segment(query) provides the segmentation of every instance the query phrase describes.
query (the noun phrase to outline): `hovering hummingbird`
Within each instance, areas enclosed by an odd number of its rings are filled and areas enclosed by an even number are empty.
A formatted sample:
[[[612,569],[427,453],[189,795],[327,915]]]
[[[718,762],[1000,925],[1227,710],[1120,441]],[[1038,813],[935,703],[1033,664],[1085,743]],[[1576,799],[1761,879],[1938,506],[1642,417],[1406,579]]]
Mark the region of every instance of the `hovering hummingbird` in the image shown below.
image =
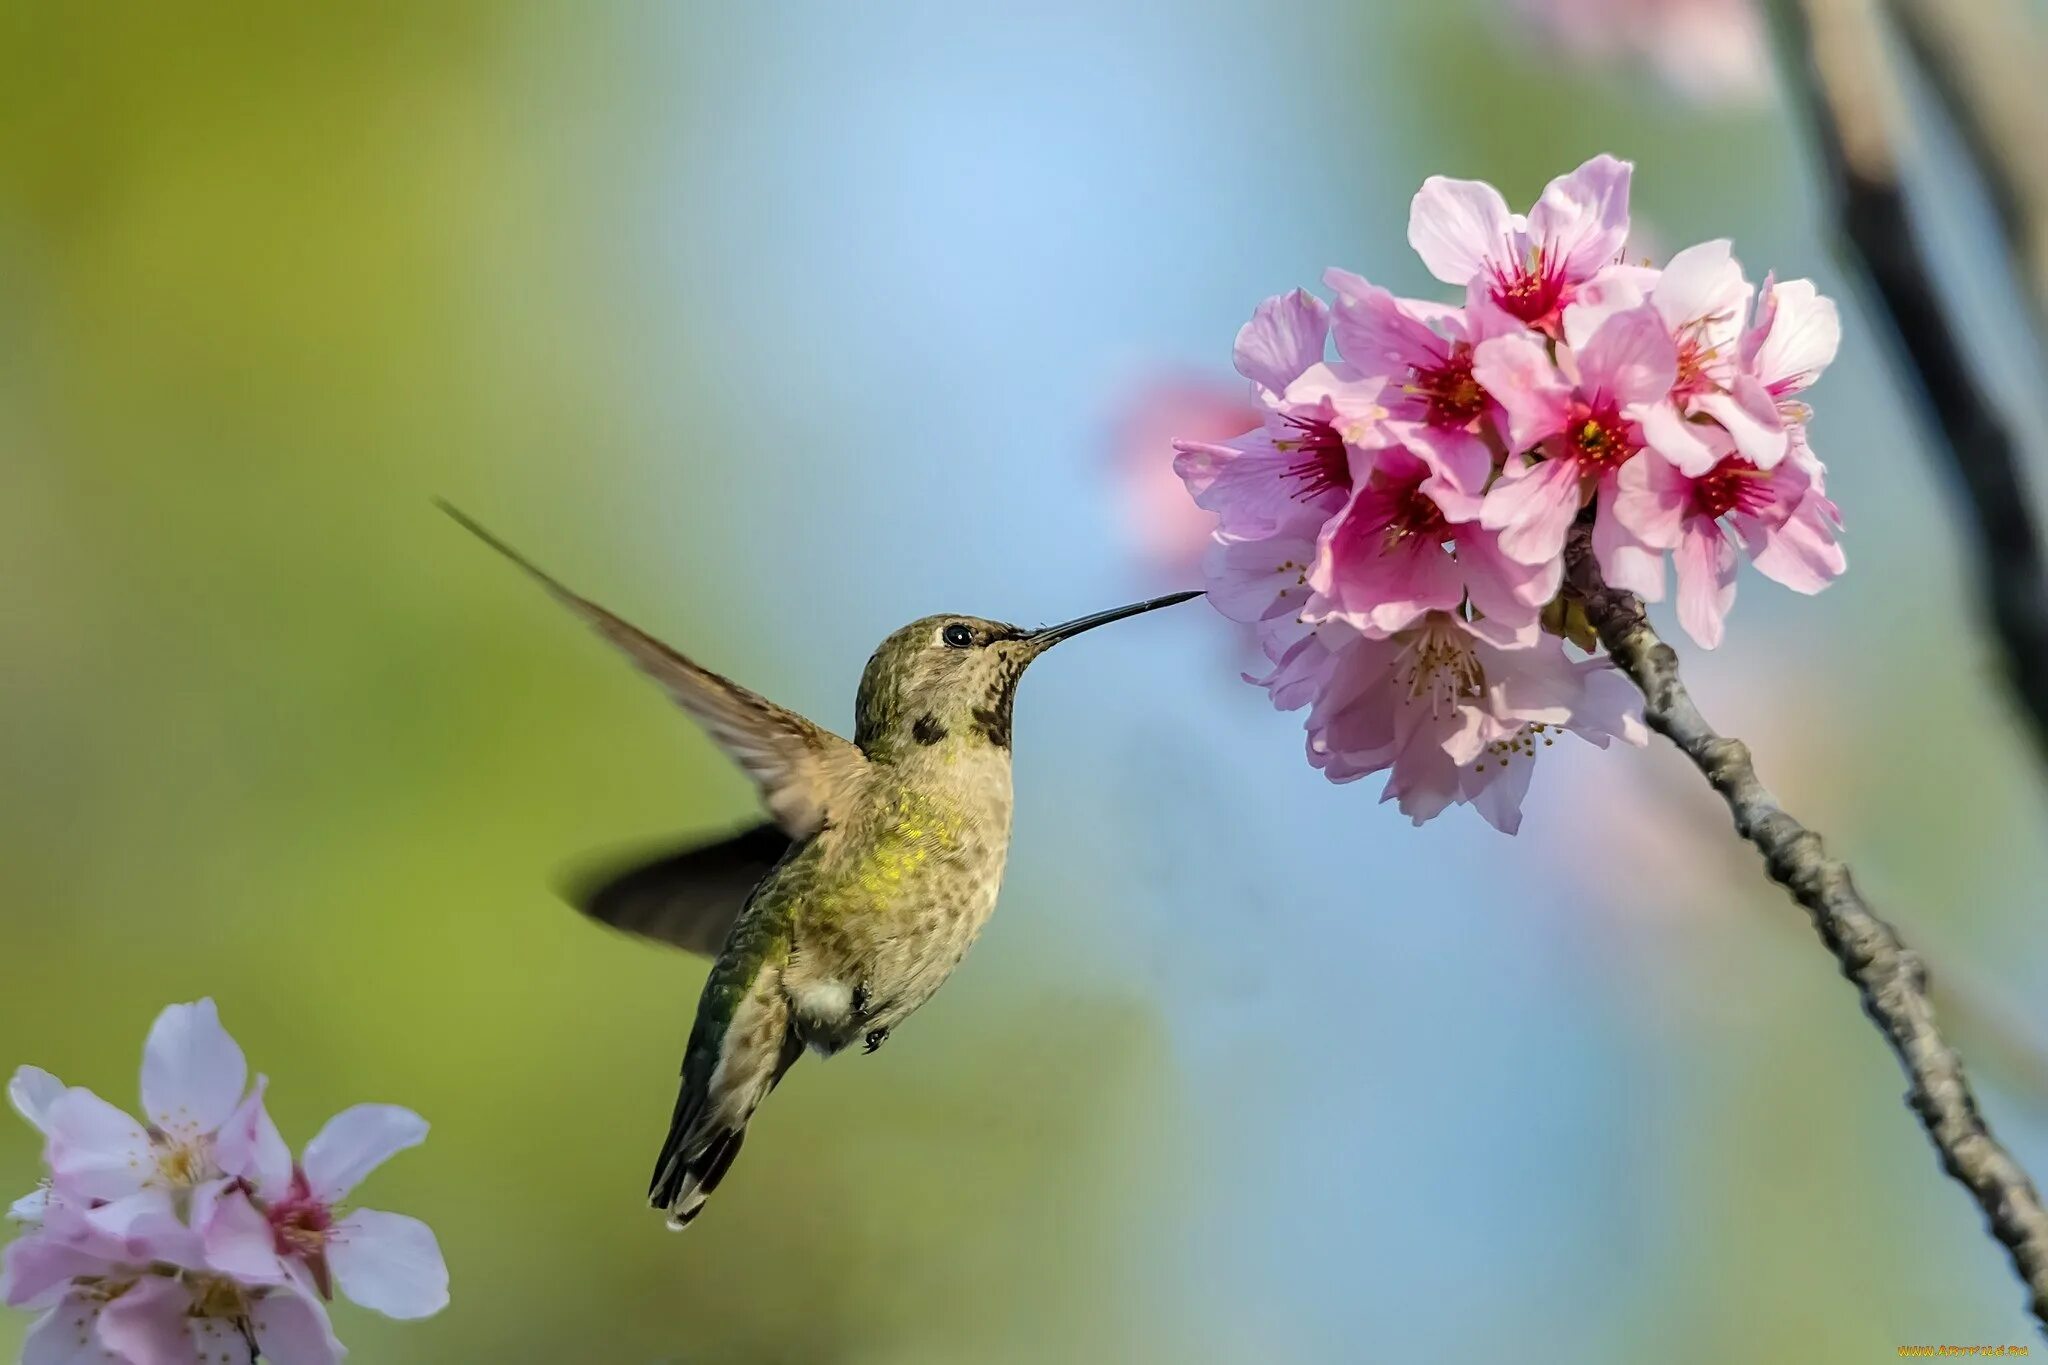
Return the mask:
[[[451,505],[439,504],[451,517],[519,566],[659,683],[755,781],[769,818],[755,827],[594,878],[570,897],[581,912],[613,927],[716,958],[699,999],[671,1123],[653,1172],[649,1199],[678,1230],[695,1218],[736,1157],[754,1112],[806,1048],[828,1056],[859,1041],[871,1053],[939,988],[963,958],[994,908],[1010,839],[1012,703],[1021,674],[1045,650],[1082,632],[1202,595],[1181,592],[1035,630],[965,615],[926,616],[888,635],[867,663],[858,688],[852,742],[724,678],[565,587]]]

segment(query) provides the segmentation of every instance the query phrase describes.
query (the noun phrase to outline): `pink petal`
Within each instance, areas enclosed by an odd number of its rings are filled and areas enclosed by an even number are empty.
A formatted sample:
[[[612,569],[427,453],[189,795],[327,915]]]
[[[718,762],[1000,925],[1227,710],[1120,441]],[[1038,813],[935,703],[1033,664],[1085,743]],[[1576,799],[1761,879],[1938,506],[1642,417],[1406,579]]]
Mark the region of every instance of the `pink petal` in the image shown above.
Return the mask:
[[[1501,532],[1499,546],[1508,557],[1524,564],[1542,564],[1560,555],[1581,501],[1578,470],[1570,460],[1549,460],[1509,468],[1486,495],[1480,520],[1481,527]]]
[[[1489,757],[1461,771],[1462,794],[1480,815],[1500,833],[1511,836],[1517,833],[1522,820],[1522,806],[1533,778],[1535,755],[1513,755],[1503,760]]]
[[[1711,320],[1719,324],[1709,332],[1732,334],[1747,315],[1752,291],[1727,239],[1718,239],[1687,248],[1672,257],[1657,279],[1651,298],[1669,328],[1675,330]]]
[[[1499,192],[1484,182],[1430,176],[1412,200],[1408,240],[1433,275],[1445,283],[1464,286],[1495,261],[1519,267],[1514,241],[1518,227]]]
[[[214,1002],[209,998],[190,1004],[168,1006],[154,1023],[145,1045],[142,1079],[143,1108],[155,1125],[178,1140],[212,1133],[229,1117],[241,1099],[247,1076],[243,1052],[221,1025]]]
[[[74,1276],[107,1274],[111,1264],[103,1258],[64,1243],[46,1234],[28,1233],[7,1246],[0,1264],[0,1301],[11,1307],[43,1307],[62,1297]]]
[[[320,1303],[301,1294],[286,1291],[267,1294],[251,1308],[252,1325],[264,1359],[272,1365],[337,1365],[348,1353],[335,1336],[326,1312]]]
[[[1561,264],[1568,280],[1584,280],[1618,258],[1628,238],[1631,164],[1602,153],[1549,184],[1528,217],[1528,235],[1544,249],[1547,259]]]
[[[1290,294],[1275,296],[1262,302],[1238,334],[1235,351],[1236,369],[1277,397],[1309,366],[1323,360],[1328,329],[1328,312],[1324,303],[1299,288]]]
[[[1734,440],[1737,451],[1760,469],[1770,470],[1782,459],[1788,448],[1788,437],[1781,414],[1769,391],[1753,376],[1742,375],[1733,380],[1728,391],[1703,394],[1695,401],[1700,410],[1718,420]]]
[[[1765,315],[1759,334],[1751,334],[1751,371],[1776,394],[1784,395],[1808,388],[1837,355],[1842,331],[1835,302],[1819,295],[1812,281],[1798,278],[1768,288]]]
[[[1736,550],[1718,524],[1704,517],[1688,518],[1673,558],[1678,584],[1678,615],[1682,628],[1704,649],[1716,648],[1722,639],[1724,618],[1734,599],[1737,561]]]
[[[1571,389],[1541,342],[1524,332],[1490,339],[1474,349],[1473,377],[1508,413],[1511,442],[1516,450],[1525,450],[1563,429],[1570,411]]]
[[[288,1186],[292,1170],[291,1153],[264,1105],[268,1078],[259,1076],[254,1088],[222,1126],[215,1143],[215,1161],[223,1173],[250,1182],[259,1194],[274,1198]]]
[[[113,1200],[135,1192],[156,1173],[156,1158],[148,1133],[133,1118],[86,1089],[73,1086],[55,1099],[44,1111],[48,1125],[47,1155],[55,1188],[64,1193],[84,1200]]]
[[[1846,557],[1837,540],[1841,525],[1835,505],[1816,488],[1805,495],[1791,518],[1775,530],[1762,534],[1759,541],[1745,540],[1754,564],[1760,572],[1792,590],[1808,594],[1819,592],[1846,570]]]
[[[1629,525],[1622,513],[1620,500],[1613,491],[1616,481],[1611,475],[1605,482],[1595,517],[1592,548],[1603,577],[1610,586],[1634,593],[1646,601],[1661,601],[1665,590],[1664,549],[1646,540]],[[1638,457],[1630,465],[1643,463],[1646,457]]]
[[[1446,430],[1421,424],[1390,424],[1390,428],[1409,448],[1422,457],[1432,472],[1421,488],[1442,510],[1446,520],[1455,523],[1469,521],[1479,516],[1480,498],[1493,471],[1493,454],[1485,441],[1469,432]]]
[[[83,1222],[97,1245],[116,1250],[122,1259],[139,1265],[161,1260],[188,1267],[199,1261],[196,1236],[180,1216],[171,1192],[162,1188],[150,1188],[95,1206],[83,1214]]]
[[[7,1089],[8,1099],[17,1112],[40,1132],[48,1134],[47,1112],[50,1106],[66,1088],[54,1075],[37,1067],[24,1065],[18,1068],[9,1082]]]
[[[195,1196],[191,1222],[202,1239],[205,1264],[215,1271],[250,1284],[278,1284],[286,1278],[276,1247],[276,1234],[265,1216],[240,1189],[225,1189],[218,1184],[203,1187]]]
[[[1449,343],[1409,311],[1389,290],[1358,281],[1360,292],[1341,294],[1334,310],[1334,336],[1340,356],[1364,376],[1402,376],[1412,366],[1437,362],[1448,354]]]
[[[1672,401],[1661,400],[1643,406],[1634,413],[1640,424],[1645,444],[1684,474],[1697,477],[1708,472],[1722,457],[1727,445],[1726,436],[1703,425],[1687,421]]]
[[[1663,320],[1653,307],[1647,304],[1607,317],[1583,347],[1575,349],[1581,389],[1591,395],[1606,395],[1622,405],[1646,404],[1666,397],[1677,378],[1677,351]]]
[[[1576,289],[1562,316],[1563,339],[1569,348],[1583,348],[1606,320],[1617,313],[1644,306],[1658,277],[1658,272],[1652,268],[1624,265],[1608,265]]]
[[[1314,538],[1293,534],[1266,539],[1218,539],[1204,559],[1203,570],[1209,605],[1229,620],[1255,625],[1279,613],[1296,614],[1305,606],[1309,595],[1304,579],[1316,557],[1317,547]]]
[[[99,1315],[96,1333],[101,1344],[131,1365],[201,1365],[185,1315],[191,1304],[191,1294],[179,1283],[161,1276],[145,1275],[126,1291],[107,1303]]]
[[[50,1192],[47,1186],[40,1186],[13,1202],[8,1208],[7,1217],[15,1221],[31,1223],[42,1221],[50,1199]]]
[[[1562,559],[1556,557],[1531,566],[1509,558],[1500,548],[1498,534],[1481,526],[1460,527],[1455,550],[1471,603],[1484,619],[1473,626],[1496,643],[1532,643],[1541,608],[1555,596],[1561,581]]]
[[[331,1204],[346,1196],[369,1173],[393,1155],[424,1142],[429,1126],[420,1116],[399,1106],[361,1103],[333,1117],[306,1147],[301,1164],[314,1195]]]
[[[1683,521],[1691,507],[1693,480],[1680,472],[1653,450],[1623,464],[1602,492],[1603,499],[1635,538],[1650,546],[1669,548],[1677,545]]]
[[[95,1296],[81,1293],[67,1297],[32,1326],[24,1340],[20,1365],[124,1365],[123,1360],[100,1344],[94,1332],[101,1309],[101,1301]]]
[[[423,1223],[408,1216],[360,1209],[337,1224],[329,1248],[329,1261],[337,1284],[352,1301],[397,1319],[425,1318],[441,1310],[448,1302],[448,1273],[433,1232]]]

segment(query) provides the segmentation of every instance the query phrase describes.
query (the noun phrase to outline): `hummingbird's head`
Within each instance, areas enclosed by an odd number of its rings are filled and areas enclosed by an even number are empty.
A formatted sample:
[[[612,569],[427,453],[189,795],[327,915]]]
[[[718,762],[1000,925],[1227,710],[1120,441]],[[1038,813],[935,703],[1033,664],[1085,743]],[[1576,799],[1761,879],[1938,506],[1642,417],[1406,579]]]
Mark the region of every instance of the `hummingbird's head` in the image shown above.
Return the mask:
[[[894,632],[877,649],[864,669],[856,703],[856,741],[868,753],[907,753],[957,738],[1009,748],[1015,685],[1031,662],[1056,644],[1093,628],[1200,596],[1199,592],[1183,592],[1094,614],[1036,630],[976,617],[950,614],[924,617]]]

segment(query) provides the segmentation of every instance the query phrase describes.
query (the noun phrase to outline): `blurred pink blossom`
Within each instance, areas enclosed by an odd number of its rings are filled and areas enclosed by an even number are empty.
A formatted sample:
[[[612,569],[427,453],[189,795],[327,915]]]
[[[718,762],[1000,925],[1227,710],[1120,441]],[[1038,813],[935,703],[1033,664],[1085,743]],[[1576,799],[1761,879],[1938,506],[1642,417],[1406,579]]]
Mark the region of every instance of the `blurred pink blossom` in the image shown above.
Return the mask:
[[[1111,424],[1112,472],[1119,486],[1124,518],[1146,560],[1166,573],[1178,575],[1193,569],[1207,545],[1216,518],[1190,502],[1174,468],[1173,442],[1178,436],[1198,440],[1223,440],[1256,428],[1264,419],[1264,408],[1253,400],[1242,382],[1189,374],[1147,378],[1134,385]]]
[[[1645,65],[1668,88],[1682,97],[1703,103],[1754,103],[1768,90],[1771,70],[1762,16],[1753,0],[1511,0],[1513,6],[1540,38],[1578,60],[1621,68]]]

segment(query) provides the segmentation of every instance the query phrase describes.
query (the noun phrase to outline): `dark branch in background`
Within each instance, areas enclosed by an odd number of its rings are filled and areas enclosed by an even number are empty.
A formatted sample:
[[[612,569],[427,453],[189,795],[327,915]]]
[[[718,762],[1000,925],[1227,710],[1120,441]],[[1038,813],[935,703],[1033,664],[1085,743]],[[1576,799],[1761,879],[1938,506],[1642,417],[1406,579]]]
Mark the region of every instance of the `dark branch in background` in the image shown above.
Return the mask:
[[[2019,0],[1887,0],[1887,6],[1912,58],[1960,134],[1997,217],[2003,238],[2031,297],[2031,316],[2039,344],[2048,349],[2048,154],[2048,81],[2048,49],[2036,27],[2038,17]]]
[[[1861,899],[1845,865],[1826,856],[1819,838],[1782,809],[1756,776],[1746,745],[1717,733],[1700,714],[1680,679],[1677,655],[1651,630],[1637,597],[1608,587],[1590,550],[1590,531],[1581,525],[1568,546],[1566,590],[1581,604],[1607,652],[1644,693],[1646,723],[1681,749],[1727,803],[1738,833],[1760,851],[1769,875],[1807,910],[1822,940],[1859,993],[1864,1010],[1889,1042],[1910,1083],[1906,1098],[1938,1151],[1944,1170],[1968,1188],[2031,1293],[2031,1310],[2048,1331],[2048,1213],[2027,1174],[1992,1136],[1976,1105],[1959,1057],[1938,1032],[1923,964]]]
[[[1883,59],[1882,38],[1870,0],[1775,0],[1772,6],[1787,54],[1785,65],[1794,95],[1806,108],[1831,186],[1837,231],[1851,263],[1860,266],[1893,325],[1897,347],[1920,393],[1922,409],[1947,453],[1975,526],[1976,578],[2002,650],[2006,682],[2020,705],[2041,758],[2048,761],[2048,567],[2033,520],[2014,432],[1975,376],[1944,311],[1921,244],[1910,221],[1888,125],[1894,102]]]

